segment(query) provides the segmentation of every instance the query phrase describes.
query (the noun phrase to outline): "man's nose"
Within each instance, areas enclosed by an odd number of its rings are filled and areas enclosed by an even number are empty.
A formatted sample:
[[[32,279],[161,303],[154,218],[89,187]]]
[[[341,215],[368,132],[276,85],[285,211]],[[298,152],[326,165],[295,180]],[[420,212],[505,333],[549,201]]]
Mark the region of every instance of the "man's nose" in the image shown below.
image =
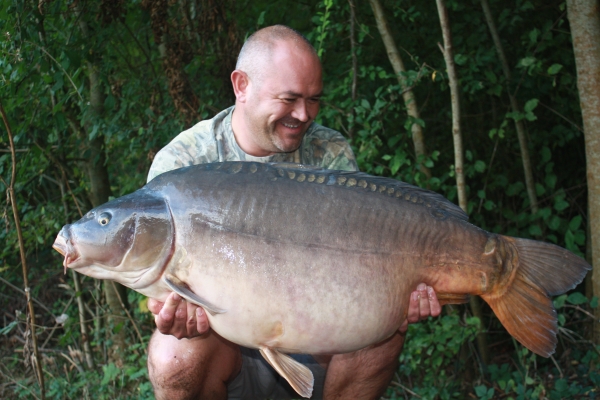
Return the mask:
[[[297,99],[297,100],[294,105],[294,108],[292,113],[292,117],[301,121],[302,122],[307,122],[310,118],[309,112],[307,107],[306,100],[302,99]]]

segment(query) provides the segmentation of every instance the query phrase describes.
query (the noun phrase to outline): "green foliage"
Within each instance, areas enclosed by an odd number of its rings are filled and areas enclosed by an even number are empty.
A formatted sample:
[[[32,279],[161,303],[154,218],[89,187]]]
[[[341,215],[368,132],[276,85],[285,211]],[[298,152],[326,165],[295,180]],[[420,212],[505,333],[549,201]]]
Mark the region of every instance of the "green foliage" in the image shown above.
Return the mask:
[[[474,340],[476,334],[480,329],[479,319],[473,318],[467,318],[463,324],[459,316],[455,314],[446,316],[419,324],[410,325],[404,349],[400,356],[400,365],[399,372],[401,380],[409,379],[413,382],[418,381],[418,386],[414,384],[411,390],[424,398],[436,398],[445,399],[456,398],[461,388],[460,382],[453,379],[460,367],[457,362],[457,356],[462,346],[466,345]]]

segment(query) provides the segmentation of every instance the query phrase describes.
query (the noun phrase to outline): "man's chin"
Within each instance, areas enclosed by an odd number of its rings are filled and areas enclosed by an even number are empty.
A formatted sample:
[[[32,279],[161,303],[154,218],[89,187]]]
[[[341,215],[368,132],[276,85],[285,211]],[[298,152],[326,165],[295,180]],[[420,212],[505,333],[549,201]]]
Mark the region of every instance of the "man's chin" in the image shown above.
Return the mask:
[[[272,143],[278,150],[278,152],[282,152],[287,153],[292,152],[298,149],[301,145],[304,134],[304,132],[297,134],[283,134],[279,133],[274,139]]]
[[[302,142],[303,134],[301,134],[300,137],[295,137],[293,138],[287,137],[286,140],[279,140],[278,143],[275,143],[276,147],[278,148],[280,152],[288,153],[296,151],[300,146]]]

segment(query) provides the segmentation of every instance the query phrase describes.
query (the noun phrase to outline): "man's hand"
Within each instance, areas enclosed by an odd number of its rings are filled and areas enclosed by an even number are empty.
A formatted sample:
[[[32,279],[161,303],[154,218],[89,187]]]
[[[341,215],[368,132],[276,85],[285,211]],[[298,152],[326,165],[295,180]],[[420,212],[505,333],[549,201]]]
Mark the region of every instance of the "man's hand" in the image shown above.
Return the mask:
[[[183,299],[176,293],[171,293],[164,303],[151,298],[148,301],[148,308],[154,315],[157,328],[162,334],[168,335],[172,335],[179,339],[186,338],[192,338],[206,333],[210,328],[209,323],[203,308],[188,302]]]
[[[407,318],[401,326],[400,328],[400,332],[406,332],[408,328],[408,324],[417,322],[426,319],[430,316],[437,317],[441,312],[441,307],[433,288],[422,283],[418,285],[417,289],[411,293]]]

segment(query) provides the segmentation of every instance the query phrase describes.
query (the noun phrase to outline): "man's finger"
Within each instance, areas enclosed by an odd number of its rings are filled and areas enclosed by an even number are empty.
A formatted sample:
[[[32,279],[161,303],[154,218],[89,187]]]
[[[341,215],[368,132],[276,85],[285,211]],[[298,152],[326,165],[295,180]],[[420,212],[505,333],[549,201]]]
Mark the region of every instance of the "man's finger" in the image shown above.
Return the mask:
[[[424,284],[418,284],[417,290],[419,293],[419,321],[427,318],[431,315],[430,308],[429,295],[427,290],[427,286]]]
[[[210,326],[208,320],[208,319],[203,308],[199,306],[196,310],[196,314],[197,328],[198,333],[203,334],[207,332],[209,330]]]
[[[408,323],[414,323],[419,321],[420,314],[419,309],[420,299],[420,293],[417,291],[413,291],[411,294],[409,304],[407,315],[407,319]]]
[[[181,297],[175,293],[172,293],[165,301],[164,305],[155,319],[157,322],[157,327],[163,332],[161,328],[165,329],[169,329],[173,324],[175,317],[176,312],[178,307],[181,302]]]
[[[152,298],[148,298],[147,306],[150,312],[155,315],[159,314],[160,310],[164,307],[164,303]]]
[[[187,318],[186,323],[187,337],[189,338],[193,337],[198,336],[197,327],[196,313],[196,309],[198,306],[190,302],[186,302],[187,304]]]
[[[430,307],[431,316],[436,317],[441,314],[441,306],[438,299],[436,294],[433,288],[428,286],[427,291]]]

